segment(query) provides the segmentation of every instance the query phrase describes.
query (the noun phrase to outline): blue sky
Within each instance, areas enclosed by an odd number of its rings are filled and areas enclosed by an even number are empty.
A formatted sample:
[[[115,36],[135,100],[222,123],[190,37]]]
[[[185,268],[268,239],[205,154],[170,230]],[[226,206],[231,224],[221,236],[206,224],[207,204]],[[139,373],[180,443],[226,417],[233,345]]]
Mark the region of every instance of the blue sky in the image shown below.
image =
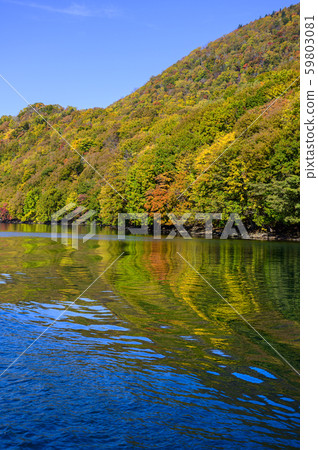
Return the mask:
[[[125,96],[148,81],[151,76],[158,74],[197,47],[204,45],[248,22],[296,2],[277,0],[258,2],[254,0],[229,0],[225,1],[207,0],[120,0],[116,1],[88,0],[75,2],[56,0],[0,0],[0,36],[2,44],[0,73],[31,103],[59,104],[65,107],[69,105],[84,108],[97,106],[104,107]],[[0,78],[0,115],[7,114],[15,115],[27,105]]]

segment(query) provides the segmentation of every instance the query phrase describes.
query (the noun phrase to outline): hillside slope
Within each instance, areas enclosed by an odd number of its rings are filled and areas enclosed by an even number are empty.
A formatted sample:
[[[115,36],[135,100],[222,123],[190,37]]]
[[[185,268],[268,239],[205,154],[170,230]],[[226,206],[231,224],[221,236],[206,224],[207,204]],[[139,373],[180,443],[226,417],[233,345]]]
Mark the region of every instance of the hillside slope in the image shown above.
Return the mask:
[[[55,105],[33,104],[43,117],[38,116],[30,106],[22,110],[17,117],[2,116],[0,122],[0,221],[10,218],[24,221],[49,222],[52,213],[72,201],[98,211],[99,220],[105,224],[115,223],[118,211],[160,213],[193,211],[208,212],[238,212],[249,226],[277,230],[296,227],[299,220],[299,101],[298,97],[299,53],[299,5],[295,5],[244,26],[202,48],[197,49],[127,97],[104,109],[98,108],[83,110]],[[117,193],[78,155],[83,156],[122,196]],[[69,145],[45,122],[47,121],[60,133]]]

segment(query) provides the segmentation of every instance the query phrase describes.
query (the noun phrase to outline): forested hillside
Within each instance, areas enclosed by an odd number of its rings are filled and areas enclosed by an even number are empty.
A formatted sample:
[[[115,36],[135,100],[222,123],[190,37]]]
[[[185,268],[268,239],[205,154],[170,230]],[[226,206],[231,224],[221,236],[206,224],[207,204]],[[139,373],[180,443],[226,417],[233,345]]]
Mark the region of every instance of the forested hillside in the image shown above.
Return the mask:
[[[28,107],[21,111],[17,117],[3,116],[0,121],[0,220],[17,219],[21,221],[45,222],[50,220],[52,213],[71,202],[96,210],[101,223],[114,225],[118,211],[160,213],[165,216],[170,211],[181,213],[191,211],[208,212],[239,213],[248,227],[279,230],[295,228],[299,220],[299,84],[299,5],[295,5],[243,26],[202,48],[198,48],[127,97],[104,109],[98,108],[84,110],[56,105],[33,104],[45,120]],[[45,122],[50,123],[122,196],[117,193]],[[179,198],[177,197],[230,145],[229,149]]]

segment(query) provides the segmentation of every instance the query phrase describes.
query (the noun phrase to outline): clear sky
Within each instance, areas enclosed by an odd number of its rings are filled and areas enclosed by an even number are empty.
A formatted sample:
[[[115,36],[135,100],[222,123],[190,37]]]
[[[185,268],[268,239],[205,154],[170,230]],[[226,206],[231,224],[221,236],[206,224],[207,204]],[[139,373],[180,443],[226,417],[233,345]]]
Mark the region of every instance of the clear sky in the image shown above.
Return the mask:
[[[1,74],[31,103],[39,102],[84,108],[97,106],[104,107],[125,96],[148,81],[151,76],[158,74],[194,49],[207,43],[237,28],[238,24],[245,24],[275,10],[297,3],[290,0],[269,0],[265,1],[245,0],[113,0],[85,0],[76,2],[57,0],[0,0]],[[0,78],[0,115],[7,114],[15,115],[27,105]]]

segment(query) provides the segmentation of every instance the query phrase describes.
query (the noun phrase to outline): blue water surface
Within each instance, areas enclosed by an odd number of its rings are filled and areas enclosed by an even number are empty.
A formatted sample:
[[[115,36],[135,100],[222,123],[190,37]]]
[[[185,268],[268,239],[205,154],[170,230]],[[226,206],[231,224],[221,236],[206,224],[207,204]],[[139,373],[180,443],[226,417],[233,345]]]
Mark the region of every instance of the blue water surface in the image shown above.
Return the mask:
[[[0,239],[0,250],[7,255],[0,268],[0,324],[1,448],[70,449],[114,448],[233,449],[287,449],[299,447],[299,421],[298,376],[276,356],[266,344],[198,277],[175,258],[176,250],[180,251],[254,324],[293,364],[297,365],[297,351],[295,344],[298,332],[294,308],[290,305],[298,296],[292,260],[297,268],[298,248],[274,243],[264,246],[257,242],[216,244],[199,241],[188,243],[177,241],[167,244],[140,241],[121,243],[105,240],[88,242],[77,251],[51,241],[47,237],[21,236],[15,239],[7,236]],[[124,249],[126,255],[74,303],[79,295]]]

